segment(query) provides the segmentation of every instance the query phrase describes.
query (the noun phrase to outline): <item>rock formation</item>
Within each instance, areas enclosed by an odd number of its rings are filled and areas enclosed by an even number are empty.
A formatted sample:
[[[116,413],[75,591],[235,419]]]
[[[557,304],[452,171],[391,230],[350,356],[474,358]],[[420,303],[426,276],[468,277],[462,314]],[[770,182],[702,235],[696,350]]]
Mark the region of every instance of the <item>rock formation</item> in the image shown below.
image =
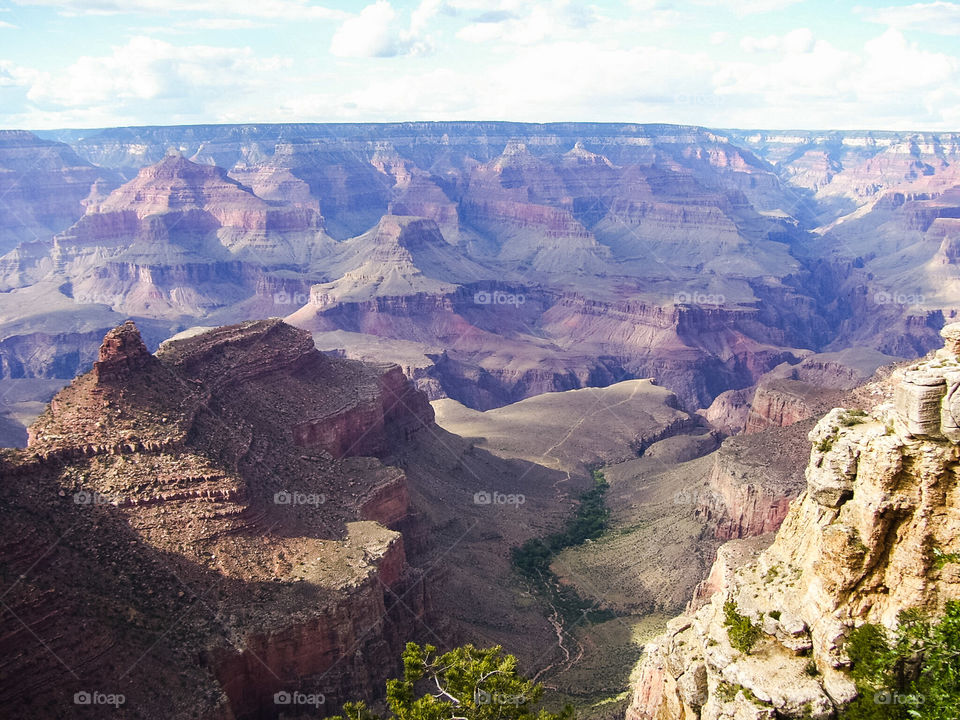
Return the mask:
[[[275,693],[302,693],[319,701],[314,711],[333,712],[343,701],[380,692],[406,640],[416,637],[431,608],[421,573],[408,563],[401,528],[414,528],[405,472],[369,456],[394,450],[433,422],[432,408],[395,367],[331,358],[315,351],[310,336],[275,319],[226,327],[170,340],[151,356],[132,321],[113,329],[104,339],[94,369],[62,390],[30,430],[28,449],[0,453],[0,541],[6,605],[13,610],[0,621],[0,645],[9,661],[0,677],[0,696],[8,713],[39,718],[65,717],[76,711],[74,693],[122,694],[131,717],[272,718],[287,710],[275,703]]]
[[[152,359],[135,324],[131,320],[107,333],[101,345],[98,355],[98,359],[93,366],[94,375],[98,382],[122,380],[126,378],[133,372],[146,366]]]
[[[957,313],[957,137],[948,133],[739,133],[668,125],[457,123],[237,125],[44,133],[76,148],[18,135],[10,141],[16,168],[56,156],[50,173],[38,178],[73,198],[94,170],[115,180],[94,179],[69,221],[41,222],[0,263],[0,306],[0,366],[24,364],[22,345],[49,344],[31,364],[39,374],[68,378],[94,355],[101,334],[127,317],[165,322],[168,333],[187,327],[282,315],[315,332],[338,333],[338,353],[363,358],[380,337],[387,341],[386,358],[408,367],[409,341],[421,346],[415,373],[419,388],[481,408],[497,407],[541,392],[607,384],[632,377],[652,377],[676,392],[688,409],[707,407],[725,391],[746,392],[779,364],[855,346],[911,358],[934,347],[939,326]],[[763,392],[750,430],[821,410],[797,395]],[[712,415],[724,429],[737,427],[746,397],[723,397]],[[24,311],[43,301],[46,312]]]
[[[0,211],[0,254],[13,250],[19,242],[45,241],[55,233],[66,229],[82,216],[88,203],[93,202],[119,183],[115,171],[97,167],[82,159],[66,144],[41,139],[27,131],[2,130],[0,134],[0,195],[4,199]]]
[[[706,605],[670,622],[666,633],[649,645],[639,669],[629,719],[828,718],[856,695],[843,642],[852,629],[868,621],[893,627],[902,609],[942,610],[945,601],[960,598],[960,574],[956,563],[937,563],[937,555],[958,552],[960,523],[952,509],[960,503],[956,469],[958,450],[951,390],[956,384],[958,324],[943,329],[947,347],[921,362],[898,370],[869,393],[883,400],[868,412],[836,408],[825,415],[808,436],[813,446],[806,472],[806,490],[792,506],[770,547],[753,559],[741,552],[746,564],[731,572],[737,553],[720,552],[722,567],[712,574],[714,594]],[[763,631],[751,654],[734,649],[724,624],[724,604],[730,600]]]
[[[865,348],[850,348],[840,352],[818,353],[810,354],[795,364],[783,363],[762,376],[755,386],[721,393],[702,414],[713,426],[728,434],[759,432],[771,427],[786,427],[802,420],[820,415],[844,400],[845,392],[865,383],[880,366],[895,362],[897,358]]]
[[[51,279],[70,289],[68,295],[82,304],[96,303],[118,308],[138,317],[200,316],[254,295],[256,286],[271,269],[295,267],[309,275],[317,261],[328,253],[330,240],[323,233],[322,216],[313,208],[287,203],[269,203],[227,176],[222,168],[194,163],[172,153],[156,164],[142,169],[137,177],[96,202],[89,203],[83,216],[49,242],[45,252],[8,254],[0,284],[8,290]]]
[[[771,430],[761,433],[728,438],[713,455],[714,463],[707,480],[707,491],[702,494],[698,507],[717,538],[723,540],[750,538],[776,531],[786,516],[790,504],[804,488],[802,439],[809,427],[808,423],[792,428]]]

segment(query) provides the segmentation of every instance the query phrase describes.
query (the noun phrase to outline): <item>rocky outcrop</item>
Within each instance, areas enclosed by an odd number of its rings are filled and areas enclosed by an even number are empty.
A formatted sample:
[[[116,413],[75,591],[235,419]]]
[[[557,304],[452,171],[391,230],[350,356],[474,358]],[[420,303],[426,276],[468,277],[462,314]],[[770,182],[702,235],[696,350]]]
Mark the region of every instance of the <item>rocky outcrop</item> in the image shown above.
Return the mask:
[[[153,360],[145,345],[135,324],[130,320],[122,325],[108,332],[103,341],[99,350],[98,359],[93,366],[94,375],[98,382],[123,380]]]
[[[756,391],[755,387],[744,388],[744,389],[724,391],[715,398],[708,408],[700,412],[704,419],[713,427],[725,434],[732,435],[742,432],[746,425],[751,408],[753,397]]]
[[[960,327],[948,325],[944,333],[950,347],[919,363],[896,372],[885,383],[893,388],[893,399],[878,404],[868,413],[837,408],[822,418],[808,436],[812,444],[804,493],[793,503],[770,548],[737,570],[718,569],[714,594],[707,605],[669,623],[667,632],[647,647],[628,717],[661,720],[700,718],[828,718],[856,695],[843,645],[850,631],[866,621],[894,627],[901,611],[910,608],[938,612],[948,600],[960,598],[960,576],[955,563],[937,563],[936,556],[958,552],[960,522],[950,510],[959,502],[956,472],[959,448],[951,438],[953,411],[945,394],[960,363],[954,339]],[[754,650],[748,655],[732,647],[724,623],[724,604],[731,600],[762,632]],[[874,388],[882,399],[884,388]]]
[[[803,396],[803,391],[807,389],[805,385],[788,381],[780,381],[774,384],[758,386],[754,394],[747,417],[744,432],[749,433],[757,432],[769,427],[785,427],[810,416],[812,409]]]
[[[744,432],[748,434],[759,432],[769,427],[785,427],[815,415],[825,402],[823,389],[805,382],[789,380],[772,380],[758,384],[747,415]],[[834,396],[839,393],[829,393]]]
[[[460,215],[458,205],[447,196],[439,186],[430,180],[421,176],[416,176],[403,186],[398,196],[390,202],[388,209],[389,215],[416,216],[433,220],[441,230],[445,238],[455,238],[459,235]]]
[[[891,363],[899,359],[867,348],[852,348],[840,352],[812,353],[800,360],[781,364],[764,374],[754,386],[720,393],[709,408],[700,412],[711,425],[728,434],[760,432],[768,428],[789,426],[799,421],[822,414],[843,400],[845,392],[865,383],[881,365]]]
[[[708,603],[714,594],[720,591],[731,583],[737,570],[747,564],[756,560],[760,553],[768,548],[774,537],[772,533],[762,534],[741,539],[733,539],[726,542],[717,549],[716,557],[710,569],[709,575],[695,587],[685,612],[692,614]],[[643,688],[646,695],[644,702],[650,702],[652,688]]]
[[[8,615],[0,624],[0,645],[12,662],[0,679],[0,697],[10,711],[39,718],[65,717],[75,711],[74,692],[121,693],[139,717],[198,717],[208,719],[278,716],[286,711],[274,694],[288,692],[314,698],[322,712],[334,712],[347,700],[378,695],[408,639],[415,639],[431,613],[429,587],[407,558],[399,528],[416,529],[405,472],[362,453],[395,451],[434,421],[430,406],[395,367],[332,358],[315,351],[310,335],[272,319],[175,337],[150,356],[132,321],[108,332],[93,370],[60,392],[31,429],[27,450],[0,452],[0,543],[5,559],[0,574],[10,591],[4,600],[44,644],[23,643],[24,626]],[[12,548],[23,538],[50,549],[47,564]],[[297,442],[304,422],[342,451],[337,455],[318,443]],[[57,661],[84,668],[83,677],[63,684]],[[56,543],[64,531],[73,536],[69,546]],[[129,668],[120,682],[115,668]]]

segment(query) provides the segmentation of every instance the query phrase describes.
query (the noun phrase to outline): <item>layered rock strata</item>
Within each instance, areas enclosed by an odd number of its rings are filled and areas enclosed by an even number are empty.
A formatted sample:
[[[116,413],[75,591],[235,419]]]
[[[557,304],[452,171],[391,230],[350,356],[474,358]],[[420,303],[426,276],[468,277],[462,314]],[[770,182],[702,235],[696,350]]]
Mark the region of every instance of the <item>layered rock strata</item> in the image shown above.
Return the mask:
[[[894,627],[901,611],[911,608],[937,613],[948,600],[960,598],[960,565],[935,561],[960,549],[960,519],[953,510],[960,504],[960,490],[956,470],[959,453],[950,389],[956,386],[958,325],[950,325],[942,332],[948,346],[921,362],[894,372],[887,382],[894,398],[879,403],[868,413],[837,408],[825,415],[808,436],[813,445],[806,473],[806,491],[793,503],[771,546],[737,570],[717,569],[716,591],[706,605],[670,622],[666,633],[649,645],[640,666],[628,719],[830,718],[856,695],[843,645],[852,629],[868,621]],[[724,605],[731,600],[763,633],[750,655],[732,647],[724,622]]]
[[[170,340],[153,356],[146,351],[135,325],[129,322],[107,333],[93,370],[62,390],[30,430],[28,449],[0,453],[2,575],[9,612],[0,621],[0,644],[9,661],[0,673],[0,697],[9,711],[36,718],[66,717],[75,711],[75,693],[124,695],[123,712],[142,718],[244,718],[281,716],[284,693],[318,701],[312,711],[334,712],[344,701],[378,694],[407,640],[418,637],[431,610],[422,574],[408,563],[400,528],[412,525],[406,474],[369,455],[389,451],[433,422],[432,408],[396,368],[325,357],[314,349],[310,335],[274,320],[246,323]],[[320,439],[305,442],[299,428],[312,426]]]

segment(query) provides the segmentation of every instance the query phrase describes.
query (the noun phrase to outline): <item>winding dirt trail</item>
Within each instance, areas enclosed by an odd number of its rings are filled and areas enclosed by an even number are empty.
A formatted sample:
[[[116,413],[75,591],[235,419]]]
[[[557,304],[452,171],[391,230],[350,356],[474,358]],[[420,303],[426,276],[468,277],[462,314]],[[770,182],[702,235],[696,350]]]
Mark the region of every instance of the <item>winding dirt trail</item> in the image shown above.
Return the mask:
[[[550,613],[547,618],[553,628],[557,638],[557,645],[563,656],[563,661],[551,663],[537,672],[533,679],[535,681],[555,668],[560,673],[568,671],[582,660],[585,653],[584,645],[574,636],[566,632],[561,611],[547,598],[543,599],[550,605]],[[570,481],[571,473],[564,465],[561,459],[555,454],[556,450],[569,440],[585,421],[600,412],[631,402],[643,385],[637,382],[628,397],[613,404],[593,409],[574,423],[563,437],[547,449],[541,456],[541,462],[548,459],[555,470],[564,472],[565,477],[556,481],[553,487],[560,502],[568,500],[567,494],[559,486]],[[562,589],[554,575],[547,579],[541,578],[545,584],[551,584],[558,595]],[[568,646],[571,639],[576,646],[575,653]],[[545,684],[547,688],[557,690],[556,686]]]

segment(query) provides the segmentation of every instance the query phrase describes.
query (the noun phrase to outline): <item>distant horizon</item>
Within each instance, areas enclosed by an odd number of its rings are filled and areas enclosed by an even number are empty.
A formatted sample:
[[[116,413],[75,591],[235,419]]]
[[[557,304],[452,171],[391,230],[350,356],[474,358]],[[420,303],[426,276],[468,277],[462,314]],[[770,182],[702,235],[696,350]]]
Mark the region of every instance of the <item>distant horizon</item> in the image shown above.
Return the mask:
[[[851,6],[823,0],[321,0],[264,0],[238,4],[225,0],[0,0],[0,126],[35,130],[228,124],[256,116],[267,122],[382,123],[398,118],[543,122],[543,118],[568,117],[570,122],[600,122],[599,118],[650,118],[657,123],[721,128],[822,129],[888,128],[893,132],[953,132],[960,127],[960,3],[956,0],[861,0]]]
[[[760,126],[726,127],[702,124],[652,121],[564,120],[538,121],[507,120],[503,119],[489,120],[456,119],[452,120],[433,120],[420,119],[412,120],[343,121],[263,121],[156,123],[147,123],[126,125],[70,126],[46,128],[20,127],[0,127],[0,131],[26,131],[41,137],[55,133],[172,128],[203,127],[312,126],[386,126],[458,124],[462,125],[515,125],[538,126],[576,125],[638,126],[643,127],[662,126],[739,133],[759,132],[766,133],[875,133],[895,135],[925,134],[936,135],[960,134],[960,125],[955,129],[892,129],[877,127],[774,127]]]

